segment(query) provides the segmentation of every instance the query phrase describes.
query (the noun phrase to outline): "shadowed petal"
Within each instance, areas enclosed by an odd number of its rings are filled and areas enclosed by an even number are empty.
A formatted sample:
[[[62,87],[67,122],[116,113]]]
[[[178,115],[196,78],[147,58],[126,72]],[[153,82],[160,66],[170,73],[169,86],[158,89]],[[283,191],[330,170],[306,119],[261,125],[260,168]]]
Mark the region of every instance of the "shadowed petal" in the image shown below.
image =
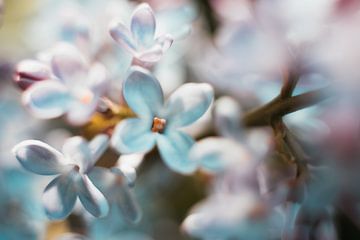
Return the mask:
[[[80,172],[86,172],[90,163],[92,163],[92,156],[91,151],[86,140],[84,138],[77,136],[67,139],[65,142],[62,149],[63,154],[74,164],[78,165],[80,168]]]
[[[135,54],[135,57],[143,62],[148,62],[150,63],[159,61],[163,55],[163,53],[162,46],[159,44],[157,44],[155,45],[149,49],[144,50],[146,51],[139,52]]]
[[[91,181],[88,177],[87,175],[83,175],[81,179],[79,180],[78,185],[78,195],[81,202],[87,211],[89,211],[93,216],[98,217],[103,217],[107,215],[109,210],[109,206],[107,201],[104,196]]]
[[[86,74],[87,64],[86,60],[78,49],[70,44],[63,43],[56,46],[53,54],[51,60],[51,64],[54,74],[59,78],[67,85],[72,86],[75,84],[79,84],[83,83],[86,78]]]
[[[240,105],[235,100],[230,97],[220,97],[215,103],[215,109],[214,113],[215,119],[215,124],[217,128],[221,135],[239,140],[244,138],[244,134],[241,128],[241,119],[242,111]]]
[[[122,120],[116,127],[112,136],[111,143],[114,148],[121,153],[127,153],[144,152],[148,151],[152,149],[155,143],[155,135],[151,131],[151,122],[141,119],[133,118],[129,118],[131,119]]]
[[[189,156],[190,159],[195,162],[201,167],[207,170],[215,172],[224,170],[233,166],[239,166],[242,170],[242,172],[250,172],[251,168],[255,166],[255,162],[253,161],[252,157],[248,151],[238,143],[225,138],[214,137],[210,137],[199,141],[194,145],[190,151]]]
[[[76,191],[74,183],[74,175],[78,173],[72,171],[68,174],[59,176],[49,183],[49,184],[45,189],[42,198],[46,214],[50,219],[63,219],[67,217],[71,212],[73,208],[76,201]]]
[[[40,82],[34,84],[24,92],[22,99],[24,104],[36,117],[48,119],[49,118],[53,118],[61,116],[68,108],[71,101],[71,98],[67,90],[64,85],[58,82],[51,80],[48,80]]]
[[[153,118],[159,110],[163,105],[163,93],[161,87],[159,83],[151,74],[151,73],[144,69],[139,67],[134,67],[130,69],[130,74],[124,82],[123,87],[123,91],[124,97],[127,103],[134,112],[138,115],[142,117],[149,118]]]
[[[130,53],[134,54],[134,53],[136,49],[136,44],[133,39],[131,33],[127,27],[121,23],[112,22],[109,29],[111,37],[117,42],[125,49],[129,51]]]
[[[105,92],[107,85],[107,73],[106,69],[103,64],[98,63],[94,63],[90,68],[88,73],[87,84],[91,90],[93,92],[96,94],[101,95]]]
[[[198,119],[207,111],[213,100],[213,91],[212,87],[208,84],[203,83],[199,84],[193,83],[189,83],[181,86],[171,95],[166,104],[166,108],[168,116],[168,127],[181,127],[186,126],[194,122]]]
[[[143,3],[138,6],[134,11],[131,22],[131,31],[134,37],[138,44],[144,47],[147,47],[153,44],[154,38],[155,33],[156,25],[155,17],[153,12],[149,5],[145,3]]]
[[[141,218],[142,214],[139,206],[131,190],[128,186],[127,181],[124,177],[125,174],[119,169],[117,168],[112,168],[111,170],[118,180],[116,180],[120,183],[116,185],[114,184],[113,188],[114,188],[112,192],[114,195],[115,202],[112,204],[115,204],[120,209],[126,220],[133,223],[138,222]]]
[[[67,113],[66,118],[68,122],[74,125],[82,125],[88,122],[91,117],[95,111],[97,105],[98,99],[95,95],[92,100],[88,103],[84,103],[80,101],[73,101]]]
[[[168,50],[171,46],[174,40],[172,36],[168,34],[164,35],[163,35],[157,38],[156,41],[161,47],[163,53]]]
[[[162,158],[168,167],[175,171],[186,174],[195,171],[197,166],[196,162],[190,161],[188,155],[190,149],[194,143],[194,141],[191,137],[186,134],[179,131],[172,131],[165,134],[159,134],[157,137],[158,148],[160,152]]]
[[[90,148],[93,161],[89,167],[93,166],[96,162],[103,154],[106,151],[109,146],[109,137],[105,134],[99,134],[93,138],[89,143],[89,148]]]
[[[16,145],[12,150],[14,154],[17,159],[26,170],[42,175],[51,175],[58,174],[65,168],[64,163],[64,158],[62,154],[55,149],[48,145],[40,141],[32,140],[26,140]]]

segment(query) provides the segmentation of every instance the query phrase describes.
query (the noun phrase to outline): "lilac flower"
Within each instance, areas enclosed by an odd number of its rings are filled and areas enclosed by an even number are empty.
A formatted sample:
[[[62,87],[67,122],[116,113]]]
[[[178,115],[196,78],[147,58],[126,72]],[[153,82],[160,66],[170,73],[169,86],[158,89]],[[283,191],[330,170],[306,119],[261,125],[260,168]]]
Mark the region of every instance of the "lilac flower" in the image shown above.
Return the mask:
[[[155,62],[159,61],[166,50],[172,45],[173,39],[170,34],[163,34],[156,37],[156,20],[153,12],[151,8],[148,4],[144,3],[138,6],[134,11],[131,20],[130,30],[122,23],[117,23],[111,24],[110,29],[110,33],[113,39],[121,45],[125,49],[133,55],[137,59],[143,62]]]
[[[47,216],[51,219],[64,219],[69,215],[73,208],[78,197],[87,211],[98,218],[106,215],[109,209],[107,201],[103,195],[88,177],[88,173],[93,169],[95,163],[106,149],[108,142],[108,137],[105,135],[99,135],[89,142],[82,138],[77,136],[68,139],[63,146],[62,153],[43,142],[35,140],[27,140],[20,143],[13,148],[13,152],[17,159],[24,168],[29,171],[41,175],[59,175],[49,183],[45,189],[43,195],[43,202]]]
[[[53,118],[66,114],[68,121],[73,124],[78,125],[86,123],[95,110],[98,102],[100,98],[105,92],[107,76],[105,67],[99,63],[89,64],[83,57],[77,49],[70,45],[66,44],[60,44],[48,54],[43,54],[42,59],[49,61],[51,65],[53,75],[49,80],[36,82],[29,87],[23,94],[23,102],[30,111],[37,117],[46,119]]]
[[[156,144],[165,163],[173,170],[183,173],[190,173],[196,169],[196,163],[189,161],[188,156],[188,152],[194,142],[191,137],[179,130],[179,128],[192,124],[206,112],[213,100],[213,91],[210,85],[206,84],[198,84],[192,83],[184,84],[173,93],[165,103],[161,86],[155,78],[146,70],[138,67],[132,68],[128,77],[124,82],[123,89],[123,94],[126,101],[130,107],[139,117],[124,120],[117,125],[115,129],[111,140],[114,148],[122,153],[146,152],[151,150]]]

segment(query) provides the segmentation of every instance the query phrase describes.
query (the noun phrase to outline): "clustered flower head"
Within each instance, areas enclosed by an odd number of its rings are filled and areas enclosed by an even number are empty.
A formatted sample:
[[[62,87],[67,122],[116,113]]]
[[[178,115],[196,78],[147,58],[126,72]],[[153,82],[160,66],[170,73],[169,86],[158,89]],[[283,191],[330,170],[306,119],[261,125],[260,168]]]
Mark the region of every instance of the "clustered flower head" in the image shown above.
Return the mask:
[[[34,56],[18,62],[14,68],[13,80],[21,91],[22,106],[34,119],[53,120],[54,125],[65,131],[64,140],[57,131],[55,140],[50,138],[50,127],[41,122],[41,133],[29,140],[19,139],[12,152],[20,167],[47,183],[42,195],[43,212],[51,220],[64,220],[73,216],[85,222],[83,229],[63,235],[59,239],[149,239],[146,234],[174,224],[171,219],[188,211],[180,226],[184,233],[200,239],[248,239],[321,240],[350,239],[342,230],[343,218],[360,228],[360,190],[358,186],[359,153],[358,69],[360,50],[354,43],[359,39],[360,32],[355,26],[359,21],[360,5],[354,1],[256,1],[198,1],[199,13],[190,0],[172,1],[150,1],[143,3],[90,0],[82,3],[72,12],[58,10],[63,18],[55,23],[56,42],[51,42]],[[6,209],[9,200],[0,197],[0,208]],[[204,188],[198,196],[193,190],[199,187]],[[197,29],[189,36],[191,26]],[[54,177],[48,184],[46,176]]]

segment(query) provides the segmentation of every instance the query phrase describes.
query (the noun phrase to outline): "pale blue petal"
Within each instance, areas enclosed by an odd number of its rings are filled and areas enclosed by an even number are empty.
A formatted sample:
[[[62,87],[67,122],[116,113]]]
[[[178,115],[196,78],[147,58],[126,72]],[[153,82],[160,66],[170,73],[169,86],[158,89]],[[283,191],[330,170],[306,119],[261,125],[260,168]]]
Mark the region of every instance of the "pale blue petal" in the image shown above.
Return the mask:
[[[112,167],[113,171],[117,171],[117,172],[122,174],[126,180],[129,187],[133,187],[135,183],[137,177],[136,170],[134,167],[127,165],[121,165],[117,167]]]
[[[179,131],[170,131],[165,134],[159,134],[157,137],[157,142],[159,151],[162,158],[168,167],[173,170],[182,173],[186,174],[195,171],[197,166],[196,162],[190,161],[188,155],[190,149],[194,143],[194,141],[191,137],[186,134]]]
[[[42,198],[45,210],[46,215],[51,219],[63,219],[67,217],[71,212],[73,208],[77,198],[76,189],[74,183],[74,174],[78,174],[72,171],[66,175],[62,175],[56,178],[52,181],[49,184],[45,189]]]
[[[212,87],[208,84],[203,83],[199,84],[195,83],[187,83],[178,88],[175,92],[171,95],[166,104],[166,108],[168,124],[167,127],[169,128],[186,126],[194,122],[198,119],[207,111],[213,100],[213,91]]]
[[[123,215],[126,220],[133,223],[137,222],[141,219],[142,213],[138,204],[131,190],[128,185],[128,183],[124,176],[124,174],[120,169],[116,168],[112,168],[111,170],[116,176],[116,177],[120,179],[118,182],[122,184],[115,185],[113,186],[114,188],[112,192],[114,195],[115,202],[112,204],[115,204],[121,211]]]
[[[64,155],[71,163],[75,164],[80,167],[80,172],[85,173],[88,169],[89,165],[92,164],[92,156],[91,151],[86,140],[83,138],[79,136],[75,136],[70,138],[66,140],[63,146],[62,151]]]
[[[105,134],[97,134],[89,143],[89,147],[91,151],[93,161],[91,165],[91,166],[95,165],[96,161],[100,158],[107,149],[109,146],[109,137]]]
[[[121,153],[129,153],[142,152],[146,152],[152,149],[155,144],[155,134],[151,132],[151,122],[146,120],[134,118],[129,118],[131,119],[122,120],[116,127],[113,134],[111,141],[112,146]]]
[[[131,53],[134,54],[134,53],[136,49],[136,44],[133,39],[132,36],[132,35],[128,28],[121,23],[112,23],[110,27],[110,33],[111,37],[125,49]]]
[[[65,167],[64,156],[59,152],[55,149],[48,145],[40,141],[32,140],[26,140],[16,145],[12,150],[15,156],[20,163],[26,170],[42,175],[52,175],[59,174]]]
[[[249,173],[255,165],[253,158],[249,151],[243,146],[236,142],[229,139],[216,137],[211,137],[200,140],[190,149],[189,157],[192,161],[196,162],[198,166],[209,171],[216,172],[222,171],[233,167],[237,167],[241,168],[241,173]]]
[[[158,81],[154,78],[150,72],[145,69],[138,67],[132,67],[128,76],[123,85],[123,94],[126,101],[130,108],[139,116],[147,118],[153,118],[158,112],[162,108],[164,100],[163,93],[160,85]]]
[[[241,120],[242,111],[241,107],[238,102],[234,99],[230,97],[225,96],[218,99],[215,103],[214,118],[216,127],[218,131],[222,136],[232,138],[239,140],[244,140],[244,132],[242,131]]]
[[[66,112],[71,102],[71,98],[68,91],[64,85],[54,80],[45,80],[34,84],[23,93],[23,97],[22,99],[24,104],[29,111],[37,117],[46,119],[59,117]]]
[[[131,22],[131,31],[134,37],[138,44],[139,45],[145,48],[153,44],[156,26],[156,24],[155,17],[153,12],[149,5],[145,3],[143,3],[138,6],[134,11]]]
[[[88,177],[87,175],[83,175],[79,180],[78,182],[77,189],[79,198],[82,204],[86,210],[94,216],[97,217],[103,217],[107,215],[109,210],[109,206],[107,201],[104,196],[100,191],[91,181]]]

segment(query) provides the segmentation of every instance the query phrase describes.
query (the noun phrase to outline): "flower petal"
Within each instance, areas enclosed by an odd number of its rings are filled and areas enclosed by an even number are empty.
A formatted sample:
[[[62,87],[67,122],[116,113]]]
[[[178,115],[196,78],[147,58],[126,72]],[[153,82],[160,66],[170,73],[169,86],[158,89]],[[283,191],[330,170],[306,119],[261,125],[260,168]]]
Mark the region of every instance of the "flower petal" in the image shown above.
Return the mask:
[[[97,62],[92,65],[89,70],[86,84],[89,86],[89,89],[96,94],[101,95],[106,91],[107,83],[107,73],[106,69],[103,64]]]
[[[71,98],[67,90],[64,85],[54,80],[48,80],[40,82],[34,84],[23,93],[22,99],[25,106],[37,117],[46,119],[59,117],[68,109]]]
[[[55,47],[54,53],[51,59],[51,64],[54,74],[59,78],[67,85],[72,86],[75,84],[79,84],[84,83],[86,76],[87,63],[84,57],[79,50],[75,47],[69,44],[60,44]]]
[[[251,172],[251,169],[256,165],[252,157],[248,151],[241,145],[234,141],[224,138],[214,137],[210,137],[199,141],[194,145],[190,151],[189,156],[190,159],[195,162],[201,167],[209,171],[216,172],[224,170],[230,168],[234,166],[239,166],[242,170],[242,172]]]
[[[199,84],[195,83],[187,83],[178,88],[175,92],[171,95],[166,104],[166,109],[168,117],[168,128],[173,127],[181,127],[186,126],[194,122],[198,119],[207,111],[213,100],[213,91],[212,87],[208,84],[203,83]]]
[[[188,155],[190,149],[194,143],[194,141],[191,137],[186,134],[179,131],[172,131],[165,134],[159,134],[157,137],[158,148],[160,152],[162,158],[168,167],[173,170],[182,173],[187,174],[195,171],[197,166],[196,162],[190,161]]]
[[[134,11],[132,16],[131,25],[131,31],[137,43],[145,48],[153,44],[156,26],[156,22],[154,14],[152,10],[148,4],[147,3],[143,3],[138,6]]]
[[[214,113],[215,119],[215,124],[218,130],[224,137],[228,137],[240,140],[244,138],[244,134],[241,130],[241,119],[242,111],[240,106],[238,102],[233,99],[233,98],[225,96],[218,99],[215,104],[215,109]]]
[[[125,49],[131,53],[133,55],[136,49],[136,44],[133,39],[131,33],[127,27],[121,23],[114,22],[110,24],[110,28],[109,29],[111,37]]]
[[[59,174],[65,167],[63,162],[65,157],[59,152],[55,149],[43,142],[35,140],[25,140],[14,147],[12,151],[17,159],[24,168],[29,171],[42,175],[52,175]]]
[[[170,34],[166,34],[164,35],[163,35],[157,38],[156,41],[161,47],[163,53],[168,50],[171,46],[174,40],[172,36]]]
[[[67,113],[66,117],[67,121],[73,125],[78,126],[87,123],[95,111],[97,106],[98,100],[99,99],[97,96],[93,96],[90,102],[84,103],[80,101],[73,101]]]
[[[80,167],[80,172],[83,173],[87,171],[90,164],[92,164],[92,156],[91,151],[86,140],[83,138],[79,136],[75,136],[70,138],[66,140],[63,146],[62,151],[66,158],[67,158],[73,163]]]
[[[98,189],[91,181],[88,177],[87,175],[83,175],[81,179],[79,180],[78,185],[78,195],[81,202],[85,209],[90,212],[93,216],[98,217],[103,217],[107,215],[109,210],[109,206],[107,201],[104,196]]]
[[[142,214],[139,206],[131,190],[128,186],[127,182],[124,178],[124,174],[120,169],[116,168],[111,168],[112,171],[116,176],[119,180],[117,181],[122,184],[114,185],[114,189],[112,192],[114,195],[115,200],[114,204],[119,207],[119,208],[127,221],[135,223],[139,221],[141,218]]]
[[[141,119],[133,118],[129,118],[131,119],[122,120],[116,127],[113,134],[111,141],[112,146],[118,151],[125,154],[128,153],[142,152],[146,152],[152,149],[155,144],[155,135],[151,131],[151,122]]]
[[[99,134],[93,138],[89,143],[89,148],[90,148],[93,161],[92,166],[95,165],[96,162],[107,149],[109,145],[109,137],[105,134]]]
[[[78,174],[76,172],[72,171],[66,175],[62,175],[56,178],[52,181],[49,184],[45,189],[42,198],[45,209],[46,215],[51,219],[63,219],[67,217],[71,212],[73,208],[76,201],[76,191],[74,183],[74,174]]]
[[[49,67],[45,64],[39,61],[35,60],[31,60],[27,59],[22,61],[18,63],[15,69],[15,74],[14,79],[15,81],[21,89],[25,90],[29,87],[35,82],[49,79],[51,74],[50,71]]]
[[[135,57],[141,61],[144,62],[153,63],[159,61],[163,55],[163,51],[162,46],[163,45],[157,44],[152,47],[144,51],[135,53],[134,57]]]
[[[125,81],[124,80],[123,91],[124,97],[127,103],[134,112],[138,115],[142,117],[149,118],[153,118],[163,106],[163,93],[160,85],[158,81],[152,76],[150,72],[142,68],[138,67],[131,67],[130,73]]]

